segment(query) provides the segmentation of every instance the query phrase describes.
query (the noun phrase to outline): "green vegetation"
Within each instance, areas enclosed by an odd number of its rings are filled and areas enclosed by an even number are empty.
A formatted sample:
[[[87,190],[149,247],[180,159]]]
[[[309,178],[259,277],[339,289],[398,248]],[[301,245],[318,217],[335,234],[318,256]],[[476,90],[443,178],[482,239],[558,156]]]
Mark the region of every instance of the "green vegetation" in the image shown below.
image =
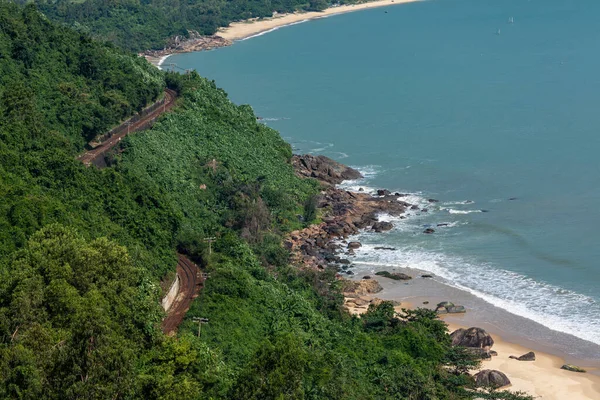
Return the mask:
[[[424,309],[397,316],[389,302],[373,308],[361,319],[348,315],[341,307],[343,301],[335,271],[307,271],[288,265],[289,254],[280,244],[285,233],[303,226],[301,219],[315,219],[316,182],[296,178],[290,165],[291,149],[276,132],[258,123],[250,106],[235,106],[215,84],[194,74],[185,79],[175,74],[162,74],[144,61],[47,21],[34,7],[0,3],[0,268],[0,398],[15,399],[397,399],[466,399],[476,397],[466,389],[472,382],[464,372],[477,363],[466,354],[451,348],[444,324]],[[110,158],[108,169],[87,168],[75,159],[85,142],[155,99],[166,85],[180,92],[179,108],[160,119],[151,130],[128,137]],[[194,303],[176,337],[162,335],[159,280],[174,270],[177,250],[186,253],[211,273],[204,290]],[[199,338],[193,317],[210,318]],[[205,237],[217,237],[211,255],[206,250]],[[513,395],[492,393],[489,398],[518,399]]]
[[[187,37],[189,29],[204,35],[214,34],[219,27],[228,26],[230,22],[254,18],[272,17],[273,12],[286,13],[300,10],[319,11],[328,7],[331,3],[325,0],[283,0],[261,1],[236,0],[218,1],[194,0],[187,1],[171,0],[154,0],[141,2],[126,0],[109,1],[105,0],[85,0],[81,1],[55,0],[36,0],[35,2],[49,18],[62,22],[80,31],[89,33],[127,49],[134,51],[141,51],[149,49],[161,49],[166,46],[168,38],[176,36]],[[339,3],[353,3],[357,1],[343,1]]]

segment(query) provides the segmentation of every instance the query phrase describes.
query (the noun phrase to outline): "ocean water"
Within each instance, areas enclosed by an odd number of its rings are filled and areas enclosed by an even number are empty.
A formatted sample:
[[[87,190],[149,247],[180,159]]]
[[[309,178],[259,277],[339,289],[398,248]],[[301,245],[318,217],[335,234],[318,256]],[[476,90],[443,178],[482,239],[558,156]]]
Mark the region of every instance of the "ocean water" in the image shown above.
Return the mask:
[[[165,64],[176,63],[179,68],[195,68],[201,75],[214,79],[238,103],[251,104],[264,123],[280,131],[296,151],[327,155],[364,171],[364,180],[344,183],[347,188],[373,190],[383,187],[410,195],[403,199],[427,209],[396,220],[395,229],[383,234],[362,233],[359,238],[364,244],[353,260],[357,273],[383,267],[409,267],[434,273],[439,281],[469,292],[477,298],[555,330],[600,345],[600,51],[600,2],[596,0],[432,0],[340,15],[290,26],[213,51],[172,56]],[[393,246],[396,251],[375,251],[374,246]],[[422,233],[426,226],[437,230],[430,236]],[[439,199],[438,203],[428,203],[427,198]]]

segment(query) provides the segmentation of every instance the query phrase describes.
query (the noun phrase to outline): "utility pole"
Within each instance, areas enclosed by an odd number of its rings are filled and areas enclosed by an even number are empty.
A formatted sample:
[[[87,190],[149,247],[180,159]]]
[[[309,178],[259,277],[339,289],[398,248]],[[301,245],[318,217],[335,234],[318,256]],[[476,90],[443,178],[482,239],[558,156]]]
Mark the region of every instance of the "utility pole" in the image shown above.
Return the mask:
[[[211,237],[209,238],[205,238],[204,241],[209,243],[209,257],[212,253],[212,241],[213,243],[216,239],[215,237]]]
[[[209,319],[205,318],[194,317],[193,320],[198,323],[198,337],[200,337],[201,331],[201,325],[209,322]]]

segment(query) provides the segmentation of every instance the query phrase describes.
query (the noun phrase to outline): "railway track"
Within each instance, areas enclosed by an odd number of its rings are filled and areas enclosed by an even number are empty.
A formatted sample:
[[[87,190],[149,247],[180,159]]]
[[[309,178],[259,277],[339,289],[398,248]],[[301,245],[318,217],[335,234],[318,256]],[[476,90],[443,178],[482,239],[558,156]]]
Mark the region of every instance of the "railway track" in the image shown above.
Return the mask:
[[[106,166],[104,158],[107,152],[114,148],[126,136],[131,133],[143,130],[149,127],[154,120],[164,113],[170,110],[174,105],[177,97],[177,93],[170,89],[165,89],[165,96],[163,105],[157,108],[145,116],[134,122],[125,122],[115,129],[116,133],[93,149],[84,153],[77,158],[87,166],[95,165],[101,168]]]
[[[183,255],[179,254],[178,257],[177,271],[180,281],[180,289],[173,303],[167,312],[167,316],[163,321],[161,326],[162,330],[165,334],[174,334],[180,324],[188,311],[193,299],[197,297],[204,284],[204,279],[201,274],[199,267],[189,259]]]

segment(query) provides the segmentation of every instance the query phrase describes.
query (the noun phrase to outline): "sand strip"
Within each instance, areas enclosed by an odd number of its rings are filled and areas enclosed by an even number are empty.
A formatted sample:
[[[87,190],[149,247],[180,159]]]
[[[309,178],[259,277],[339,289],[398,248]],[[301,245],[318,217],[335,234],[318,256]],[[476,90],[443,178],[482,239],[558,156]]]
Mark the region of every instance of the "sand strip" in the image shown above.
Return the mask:
[[[300,12],[288,14],[279,14],[271,18],[231,23],[228,27],[218,29],[217,35],[230,40],[239,40],[259,35],[284,26],[290,25],[309,20],[327,17],[333,15],[373,8],[414,2],[419,0],[379,0],[375,1],[351,5],[344,5],[335,7],[331,7],[321,12]]]
[[[493,349],[499,354],[488,361],[482,361],[481,369],[494,369],[505,373],[513,385],[504,389],[515,392],[520,391],[545,400],[595,400],[600,399],[600,376],[588,373],[578,373],[559,369],[566,362],[559,357],[535,350],[536,361],[520,361],[508,358],[513,355],[518,357],[532,350],[517,343],[508,342],[494,333],[488,331],[494,339]],[[398,312],[403,308],[412,309],[414,305],[402,299],[401,305],[394,308]],[[350,306],[349,310],[351,314],[361,314],[366,312],[367,307],[355,308]],[[449,332],[466,327],[451,323],[447,323]],[[378,294],[373,294],[365,297],[375,298]]]
[[[537,398],[548,400],[596,400],[600,398],[600,377],[587,373],[583,374],[559,369],[565,362],[561,358],[545,353],[536,351],[536,361],[520,361],[508,358],[511,355],[520,356],[532,350],[518,344],[506,342],[500,337],[490,332],[495,342],[492,349],[498,352],[498,356],[494,356],[491,360],[482,362],[482,369],[494,369],[506,373],[512,384],[507,390],[514,391],[523,391]],[[450,332],[462,327],[454,324],[448,324]]]

